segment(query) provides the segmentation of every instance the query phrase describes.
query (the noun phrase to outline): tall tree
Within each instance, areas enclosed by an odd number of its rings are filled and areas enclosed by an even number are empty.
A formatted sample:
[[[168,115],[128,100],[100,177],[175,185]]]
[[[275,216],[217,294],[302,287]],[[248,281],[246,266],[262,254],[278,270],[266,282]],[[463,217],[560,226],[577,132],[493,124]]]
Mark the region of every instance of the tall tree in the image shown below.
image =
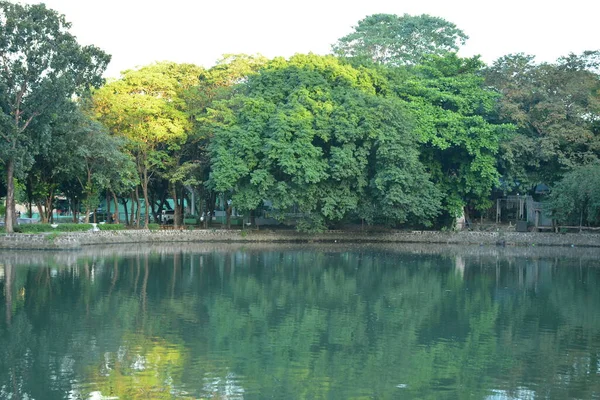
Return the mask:
[[[94,108],[98,119],[110,129],[113,134],[123,136],[127,139],[130,152],[135,158],[142,187],[143,197],[148,205],[148,186],[151,176],[167,166],[172,159],[169,152],[178,151],[187,140],[192,128],[192,122],[182,95],[182,89],[196,83],[201,69],[192,65],[171,63],[167,62],[150,65],[136,70],[130,70],[123,72],[121,79],[109,83],[94,93]],[[149,211],[148,207],[145,216],[145,226],[149,221]]]
[[[216,129],[211,148],[212,173],[210,183],[217,191],[233,193],[233,204],[241,210],[252,210],[269,199],[274,208],[282,213],[297,207],[305,215],[299,226],[303,229],[322,229],[332,222],[338,221],[351,213],[371,220],[384,219],[395,225],[414,218],[426,224],[438,213],[440,196],[419,161],[410,118],[396,99],[376,95],[378,77],[365,69],[356,69],[334,58],[311,55],[296,55],[289,60],[275,59],[247,82],[232,99],[216,104],[212,116]]]
[[[250,76],[255,74],[269,61],[261,55],[227,54],[217,61],[216,65],[200,74],[198,85],[187,90],[184,95],[188,111],[192,117],[194,125],[193,134],[187,144],[183,167],[177,174],[181,181],[187,181],[193,190],[197,190],[203,201],[201,208],[206,212],[210,213],[214,212],[216,193],[204,184],[210,175],[210,156],[207,148],[214,133],[214,128],[210,121],[210,111],[216,102],[231,98],[237,85],[243,84]],[[204,220],[207,228],[212,219],[208,218]]]
[[[332,47],[334,54],[345,57],[353,57],[361,59],[368,59],[378,63],[393,65],[411,65],[418,64],[426,55],[437,55],[441,56],[458,50],[460,45],[464,44],[469,37],[454,24],[441,18],[428,15],[413,16],[406,14],[399,16],[391,14],[373,14],[359,21],[353,32],[343,37]]]
[[[419,136],[421,159],[431,173],[433,181],[444,194],[443,206],[448,221],[441,221],[443,225],[449,223],[462,213],[465,205],[483,211],[490,206],[489,197],[494,186],[498,184],[498,172],[496,166],[496,159],[500,138],[512,130],[512,125],[490,123],[490,118],[493,113],[498,96],[495,92],[487,89],[480,74],[483,64],[478,58],[461,58],[452,53],[444,57],[431,56],[413,68],[384,68],[390,83],[391,90],[406,103],[416,119],[416,131]]]
[[[68,32],[70,25],[63,16],[41,4],[37,5],[22,5],[0,0],[0,110],[0,159],[5,165],[7,190],[6,206],[6,232],[13,232],[14,208],[14,177],[23,175],[31,165],[36,149],[35,144],[40,141],[40,137],[48,134],[43,122],[66,100],[76,93],[80,94],[91,86],[99,86],[102,82],[101,75],[111,58],[95,46],[80,46],[74,37]],[[32,129],[32,122],[37,119],[38,129]]]
[[[485,73],[487,84],[502,94],[497,110],[499,121],[513,123],[518,129],[501,144],[500,166],[508,189],[515,186],[528,189],[542,182],[549,184],[560,180],[563,174],[578,166],[600,159],[600,77],[597,73],[598,52],[586,52],[580,55],[571,55],[561,58],[555,63],[536,64],[533,57],[521,54],[507,55],[497,60]]]

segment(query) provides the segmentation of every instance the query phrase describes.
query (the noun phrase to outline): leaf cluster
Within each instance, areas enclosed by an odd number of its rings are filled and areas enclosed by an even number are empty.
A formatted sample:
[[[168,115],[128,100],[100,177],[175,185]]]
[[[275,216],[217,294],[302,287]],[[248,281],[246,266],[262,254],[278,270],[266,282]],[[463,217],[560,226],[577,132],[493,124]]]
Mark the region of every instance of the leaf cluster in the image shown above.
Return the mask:
[[[323,227],[352,213],[369,220],[386,219],[393,224],[422,216],[422,222],[430,221],[439,211],[440,193],[435,190],[418,158],[416,137],[411,132],[412,121],[398,100],[377,95],[375,71],[354,68],[334,58],[311,55],[296,55],[289,60],[275,59],[249,79],[243,89],[229,100],[218,103],[212,111],[215,135],[211,145],[212,169],[210,184],[216,191],[231,191],[237,208],[250,211],[269,199],[275,209],[284,212],[297,206],[312,226]]]

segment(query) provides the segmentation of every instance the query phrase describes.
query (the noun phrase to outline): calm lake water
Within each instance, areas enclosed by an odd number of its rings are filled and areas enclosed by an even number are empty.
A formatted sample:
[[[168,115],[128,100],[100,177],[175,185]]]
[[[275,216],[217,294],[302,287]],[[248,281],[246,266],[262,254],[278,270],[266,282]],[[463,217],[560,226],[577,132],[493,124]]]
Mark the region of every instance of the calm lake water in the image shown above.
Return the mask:
[[[189,245],[180,247],[115,247],[56,253],[6,252],[0,254],[0,399],[10,399],[315,399],[600,399],[600,250],[401,246],[279,246]]]

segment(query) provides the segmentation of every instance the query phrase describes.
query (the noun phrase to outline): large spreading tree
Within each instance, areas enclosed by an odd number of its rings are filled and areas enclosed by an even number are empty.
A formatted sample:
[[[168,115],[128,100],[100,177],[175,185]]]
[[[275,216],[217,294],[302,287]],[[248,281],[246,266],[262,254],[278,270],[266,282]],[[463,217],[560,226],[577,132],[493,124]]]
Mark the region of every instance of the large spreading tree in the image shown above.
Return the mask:
[[[383,78],[368,69],[356,69],[331,56],[297,55],[288,60],[275,59],[248,80],[230,100],[216,104],[213,114],[215,133],[211,147],[212,171],[210,183],[215,190],[231,194],[234,206],[242,210],[253,210],[267,200],[281,213],[297,208],[305,217],[300,223],[301,229],[320,229],[349,215],[392,224],[415,220],[426,225],[439,213],[440,193],[432,183],[418,158],[417,139],[412,129],[412,120],[397,98],[378,95],[378,81]]]
[[[552,184],[560,180],[563,175],[575,168],[600,159],[600,77],[597,72],[599,52],[585,52],[579,56],[573,54],[561,58],[555,63],[536,64],[533,56],[514,54],[501,57],[486,70],[486,83],[502,94],[498,104],[498,121],[513,123],[517,129],[502,142],[499,163],[508,190],[515,187],[529,189],[539,183]]]
[[[406,14],[399,16],[391,14],[373,14],[360,21],[353,32],[341,38],[332,47],[334,54],[339,56],[370,60],[377,63],[395,66],[404,65],[414,65],[420,63],[427,55],[434,55],[443,56],[457,51],[462,44],[468,39],[467,35],[454,24],[441,18],[428,15],[413,16]]]
[[[444,194],[443,208],[448,221],[440,221],[446,225],[462,213],[465,206],[482,211],[491,205],[489,200],[492,189],[499,183],[496,159],[500,140],[512,130],[512,125],[496,123],[491,119],[498,97],[497,93],[485,87],[481,72],[484,65],[478,58],[461,58],[454,54],[449,54],[443,57],[435,56],[426,57],[419,65],[408,68],[387,67],[383,69],[388,78],[391,91],[406,103],[406,107],[412,112],[416,121],[415,131],[419,138],[420,146],[419,151],[421,159],[432,176],[432,180]]]
[[[197,84],[202,69],[196,65],[165,62],[151,65],[139,69],[123,71],[121,79],[109,83],[95,92],[93,97],[95,114],[99,121],[106,125],[114,135],[124,137],[127,141],[127,148],[136,161],[144,199],[149,205],[148,187],[151,176],[160,172],[177,168],[179,151],[186,142],[192,130],[192,119],[189,113],[184,96],[185,89]],[[146,227],[149,221],[149,207],[144,217]],[[136,218],[139,224],[140,218]],[[140,208],[138,203],[138,213]]]
[[[48,143],[47,135],[51,134],[45,123],[51,121],[54,113],[59,113],[65,104],[76,94],[82,95],[90,86],[99,86],[102,82],[101,76],[110,59],[104,52],[93,46],[80,46],[74,36],[69,33],[70,25],[63,16],[41,4],[35,5],[22,5],[0,0],[0,159],[4,165],[7,189],[5,222],[7,232],[13,232],[15,216],[14,187],[14,176],[23,176],[31,165],[39,144]]]

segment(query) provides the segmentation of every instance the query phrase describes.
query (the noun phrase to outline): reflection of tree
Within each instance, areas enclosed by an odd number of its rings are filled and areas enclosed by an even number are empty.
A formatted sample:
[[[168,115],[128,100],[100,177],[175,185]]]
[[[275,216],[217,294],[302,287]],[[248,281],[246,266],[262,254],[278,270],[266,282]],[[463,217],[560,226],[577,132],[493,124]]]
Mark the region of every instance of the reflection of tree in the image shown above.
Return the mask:
[[[600,272],[593,259],[572,264],[559,259],[461,255],[460,274],[455,273],[456,257],[361,251],[297,251],[237,251],[149,255],[141,254],[124,258],[105,256],[79,259],[73,266],[12,267],[8,285],[6,265],[0,304],[8,324],[0,324],[0,389],[0,398],[23,397],[58,399],[73,390],[85,398],[91,391],[123,398],[197,397],[228,398],[483,398],[494,393],[515,397],[527,391],[552,398],[592,398],[600,393],[599,357],[600,351]]]
[[[13,310],[12,297],[13,287],[14,271],[14,266],[10,263],[6,263],[2,266],[3,268],[4,284],[5,308],[5,317],[6,325],[9,326],[11,325],[12,315]]]
[[[120,399],[171,399],[175,396],[180,397],[174,385],[180,382],[180,376],[185,359],[182,346],[173,344],[161,339],[149,338],[139,334],[125,336],[121,345],[116,351],[105,353],[98,366],[93,366],[90,375],[90,381],[94,382],[93,388],[104,396],[113,396]]]

